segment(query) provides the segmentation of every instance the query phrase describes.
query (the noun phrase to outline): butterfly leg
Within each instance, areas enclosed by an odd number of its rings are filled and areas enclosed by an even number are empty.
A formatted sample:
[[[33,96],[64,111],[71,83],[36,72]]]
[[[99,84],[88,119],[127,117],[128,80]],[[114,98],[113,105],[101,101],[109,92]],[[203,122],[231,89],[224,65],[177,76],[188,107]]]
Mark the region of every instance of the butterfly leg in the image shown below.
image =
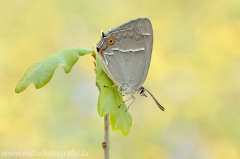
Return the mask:
[[[128,107],[127,106],[126,113],[127,111],[132,104],[134,103],[135,99],[135,97],[133,96],[130,98],[128,99],[132,99],[132,101]]]
[[[144,96],[147,97],[147,95],[145,94],[140,94],[140,96]]]
[[[129,100],[131,99],[131,97],[121,103],[119,106],[119,108],[120,108],[122,104],[123,104]]]
[[[105,87],[117,87],[119,85],[114,85],[112,86],[102,86]]]

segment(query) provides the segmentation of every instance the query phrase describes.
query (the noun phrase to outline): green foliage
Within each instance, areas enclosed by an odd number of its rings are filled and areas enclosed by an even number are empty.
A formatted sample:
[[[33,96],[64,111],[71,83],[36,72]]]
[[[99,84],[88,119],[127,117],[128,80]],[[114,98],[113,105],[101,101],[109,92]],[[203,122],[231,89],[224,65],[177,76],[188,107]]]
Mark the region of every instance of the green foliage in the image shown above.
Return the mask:
[[[36,88],[38,89],[46,85],[51,79],[56,68],[60,65],[61,65],[66,73],[70,72],[73,66],[77,61],[79,58],[79,56],[82,56],[92,52],[94,52],[95,51],[89,48],[76,47],[72,47],[74,48],[69,48],[56,53],[39,62],[32,65],[26,72],[16,87],[15,90],[16,93],[19,93],[23,91],[27,88],[29,84],[33,82]]]
[[[105,88],[102,86],[111,86],[115,84],[112,81],[103,70],[101,65],[101,61],[99,56],[96,56],[97,66],[97,73],[96,80],[99,85],[100,93],[98,101],[98,112],[101,117],[102,117],[108,113],[110,113],[110,123],[111,127],[114,131],[119,130],[125,136],[129,134],[130,128],[132,124],[132,119],[129,110],[126,113],[126,103],[122,104],[120,108],[119,109],[119,105],[123,100],[122,95],[117,89],[117,87],[113,87]]]
[[[26,72],[16,87],[15,90],[16,93],[20,93],[26,89],[30,83],[34,83],[35,87],[38,89],[46,85],[51,79],[56,68],[61,65],[66,73],[70,72],[73,66],[81,56],[94,52],[94,50],[87,48],[76,47],[72,48],[66,49],[54,54],[39,62],[32,65]],[[123,101],[122,96],[119,91],[118,93],[117,87],[111,88],[103,88],[104,85],[109,86],[115,84],[109,78],[103,70],[101,64],[100,56],[96,56],[97,66],[97,71],[96,80],[99,85],[100,93],[98,103],[98,111],[100,116],[102,117],[108,113],[110,113],[110,125],[114,131],[119,130],[124,136],[128,135],[130,128],[132,124],[132,120],[131,115],[129,111],[126,112],[126,107],[125,103],[121,105],[121,109],[117,106]]]

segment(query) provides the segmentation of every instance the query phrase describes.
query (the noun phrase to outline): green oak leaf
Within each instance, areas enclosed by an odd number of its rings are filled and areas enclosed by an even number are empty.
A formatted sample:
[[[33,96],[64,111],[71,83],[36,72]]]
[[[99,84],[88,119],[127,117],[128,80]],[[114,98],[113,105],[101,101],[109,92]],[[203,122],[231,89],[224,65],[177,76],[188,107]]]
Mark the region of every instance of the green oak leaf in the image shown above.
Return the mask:
[[[56,68],[60,65],[61,65],[66,73],[70,72],[73,66],[77,61],[79,58],[79,56],[81,56],[94,52],[94,50],[89,48],[79,47],[72,47],[74,48],[69,48],[56,53],[39,62],[32,65],[26,72],[16,87],[15,90],[16,93],[19,93],[23,91],[27,88],[30,83],[34,83],[36,89],[38,89],[46,85],[51,79]]]
[[[106,88],[102,86],[106,85],[104,86],[110,86],[114,85],[113,81],[109,78],[102,68],[100,56],[96,56],[97,66],[97,71],[96,80],[99,86],[100,92],[99,98],[98,101],[98,112],[101,117],[102,117],[108,113],[110,113],[110,123],[111,127],[114,131],[119,130],[125,136],[129,134],[131,125],[132,125],[132,118],[129,109],[126,113],[126,105],[125,103],[121,105],[121,108],[119,108],[119,104],[123,101],[122,95],[117,89],[117,87],[112,87]]]

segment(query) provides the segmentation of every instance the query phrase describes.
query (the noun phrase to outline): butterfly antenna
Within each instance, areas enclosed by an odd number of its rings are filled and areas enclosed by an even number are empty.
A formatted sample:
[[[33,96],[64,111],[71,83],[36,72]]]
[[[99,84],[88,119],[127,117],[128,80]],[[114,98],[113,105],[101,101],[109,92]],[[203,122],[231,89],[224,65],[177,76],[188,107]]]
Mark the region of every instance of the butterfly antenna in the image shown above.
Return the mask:
[[[162,106],[161,105],[154,97],[148,90],[144,88],[144,90],[146,90],[152,97],[156,103],[159,108],[163,111],[165,111],[165,108]]]

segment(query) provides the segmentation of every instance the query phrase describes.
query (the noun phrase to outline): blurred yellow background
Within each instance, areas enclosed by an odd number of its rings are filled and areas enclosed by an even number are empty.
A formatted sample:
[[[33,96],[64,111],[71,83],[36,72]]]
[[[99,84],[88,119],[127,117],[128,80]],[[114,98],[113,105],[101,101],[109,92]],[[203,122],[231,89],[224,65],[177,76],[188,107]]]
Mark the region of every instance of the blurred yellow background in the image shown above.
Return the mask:
[[[134,121],[129,135],[124,138],[119,131],[110,133],[110,157],[116,159],[240,159],[240,153],[240,0],[204,0],[200,1],[184,0],[138,0],[134,1],[124,0],[120,1],[68,0],[44,0],[40,1],[24,0],[17,1],[1,0],[0,5],[0,151],[41,151],[45,149],[49,151],[83,151],[87,151],[89,159],[103,158],[103,151],[101,145],[103,138],[103,119],[98,116],[97,108],[98,90],[95,85],[95,77],[93,59],[90,55],[81,57],[69,74],[65,74],[61,66],[56,70],[51,81],[43,88],[36,90],[32,84],[23,92],[17,95],[14,91],[15,87],[27,69],[33,64],[56,52],[71,47],[91,47],[100,41],[100,31],[115,27],[136,18],[145,17],[149,18],[153,24],[154,39],[152,59],[148,76],[144,85],[159,101],[167,109],[163,113],[151,98],[139,97],[130,109]],[[64,157],[69,159],[78,157]],[[41,159],[47,157],[37,157]]]

